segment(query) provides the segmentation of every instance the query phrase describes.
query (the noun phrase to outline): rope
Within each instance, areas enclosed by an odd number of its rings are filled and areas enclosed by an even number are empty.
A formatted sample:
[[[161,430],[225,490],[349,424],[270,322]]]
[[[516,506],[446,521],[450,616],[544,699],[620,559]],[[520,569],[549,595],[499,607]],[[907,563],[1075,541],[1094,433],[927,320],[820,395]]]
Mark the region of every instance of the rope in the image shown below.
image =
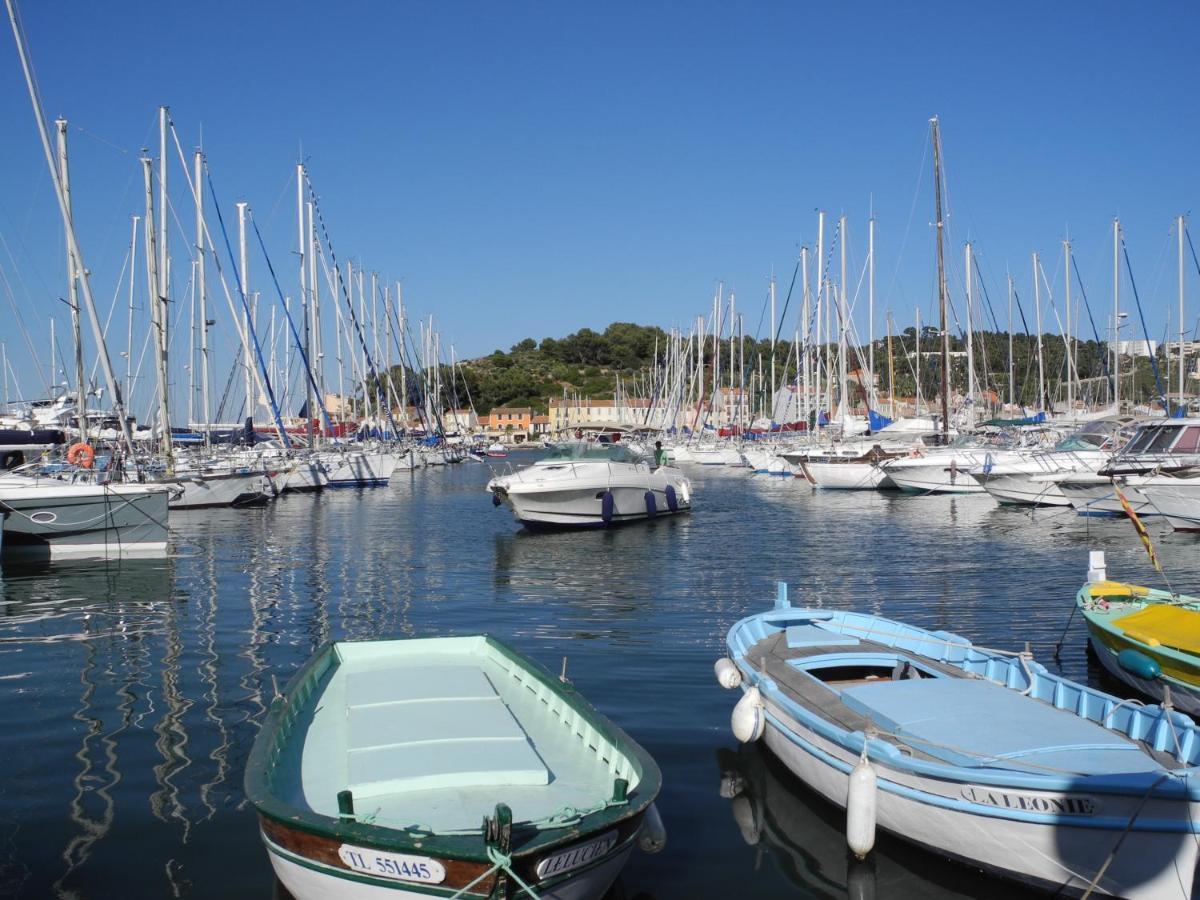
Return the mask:
[[[1169,777],[1171,773],[1165,773],[1150,785],[1142,796],[1132,816],[1112,849],[1082,896],[1082,900],[1087,900],[1092,895],[1100,881],[1109,867],[1141,812],[1152,791],[1163,781]]]
[[[520,887],[522,892],[534,900],[540,900],[539,895],[527,884],[519,876],[512,867],[512,855],[503,853],[496,847],[489,845],[487,849],[487,855],[489,860],[493,865],[479,876],[450,896],[447,900],[458,900],[466,895],[468,891],[498,871],[502,871],[509,875]]]

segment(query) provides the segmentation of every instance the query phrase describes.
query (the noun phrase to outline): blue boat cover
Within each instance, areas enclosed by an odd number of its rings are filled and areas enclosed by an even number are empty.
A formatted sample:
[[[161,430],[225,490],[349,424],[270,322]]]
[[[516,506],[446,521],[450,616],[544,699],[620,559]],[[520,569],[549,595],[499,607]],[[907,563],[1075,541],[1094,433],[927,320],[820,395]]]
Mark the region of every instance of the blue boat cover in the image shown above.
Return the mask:
[[[843,689],[840,696],[845,705],[922,751],[957,766],[1000,768],[1051,774],[1058,772],[1092,775],[1161,771],[1162,767],[1135,743],[1093,722],[983,679],[932,678],[862,684]]]

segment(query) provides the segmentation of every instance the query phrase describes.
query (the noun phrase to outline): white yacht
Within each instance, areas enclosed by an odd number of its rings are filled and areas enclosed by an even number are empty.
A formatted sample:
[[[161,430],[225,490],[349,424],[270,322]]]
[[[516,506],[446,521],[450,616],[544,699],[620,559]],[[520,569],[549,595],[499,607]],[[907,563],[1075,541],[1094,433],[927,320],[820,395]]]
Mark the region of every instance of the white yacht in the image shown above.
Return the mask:
[[[546,457],[521,470],[493,478],[487,485],[496,505],[508,504],[518,522],[531,527],[601,527],[690,511],[692,499],[690,482],[679,470],[668,466],[655,467],[645,458],[619,443],[573,442],[555,446]]]
[[[1015,460],[986,465],[972,472],[973,476],[996,501],[1005,505],[1046,506],[1068,507],[1072,504],[1059,486],[1059,479],[1052,476],[1074,473],[1093,474],[1110,461],[1113,455],[1128,439],[1134,419],[1128,415],[1091,421],[1064,439],[1051,450],[1036,450]]]
[[[5,474],[0,477],[0,554],[5,559],[38,561],[64,559],[108,558],[165,554],[167,545],[168,490],[160,485],[72,483],[52,477]]]

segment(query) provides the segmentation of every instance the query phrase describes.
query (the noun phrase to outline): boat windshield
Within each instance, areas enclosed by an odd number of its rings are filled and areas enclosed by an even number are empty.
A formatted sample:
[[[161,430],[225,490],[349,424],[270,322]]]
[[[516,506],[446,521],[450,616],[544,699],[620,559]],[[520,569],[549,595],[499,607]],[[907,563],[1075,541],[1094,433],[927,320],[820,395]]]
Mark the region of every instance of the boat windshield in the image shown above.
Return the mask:
[[[607,444],[584,442],[572,442],[555,445],[544,458],[548,461],[592,460],[627,463],[636,463],[641,460],[633,451],[621,444]]]
[[[1054,449],[1062,451],[1080,451],[1104,449],[1110,440],[1111,434],[1081,430],[1070,435],[1056,445]]]

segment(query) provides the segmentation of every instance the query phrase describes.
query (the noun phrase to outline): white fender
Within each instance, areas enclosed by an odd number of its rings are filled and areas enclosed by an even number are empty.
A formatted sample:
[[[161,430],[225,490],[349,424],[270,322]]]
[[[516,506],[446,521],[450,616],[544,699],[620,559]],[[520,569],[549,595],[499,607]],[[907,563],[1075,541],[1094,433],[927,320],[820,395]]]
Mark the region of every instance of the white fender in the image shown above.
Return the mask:
[[[877,796],[876,791],[876,774],[867,757],[865,747],[861,759],[849,775],[846,807],[847,815],[846,835],[849,848],[860,861],[872,851],[875,841]]]
[[[723,657],[714,663],[714,671],[718,684],[725,689],[733,689],[741,686],[741,674],[735,663],[727,657]]]
[[[653,854],[661,851],[665,846],[667,838],[665,827],[655,804],[651,803],[644,816],[638,839],[638,846],[644,852]]]
[[[761,737],[765,729],[765,713],[761,695],[757,687],[750,687],[736,705],[731,716],[731,729],[734,735],[740,742],[745,743],[756,741]]]

